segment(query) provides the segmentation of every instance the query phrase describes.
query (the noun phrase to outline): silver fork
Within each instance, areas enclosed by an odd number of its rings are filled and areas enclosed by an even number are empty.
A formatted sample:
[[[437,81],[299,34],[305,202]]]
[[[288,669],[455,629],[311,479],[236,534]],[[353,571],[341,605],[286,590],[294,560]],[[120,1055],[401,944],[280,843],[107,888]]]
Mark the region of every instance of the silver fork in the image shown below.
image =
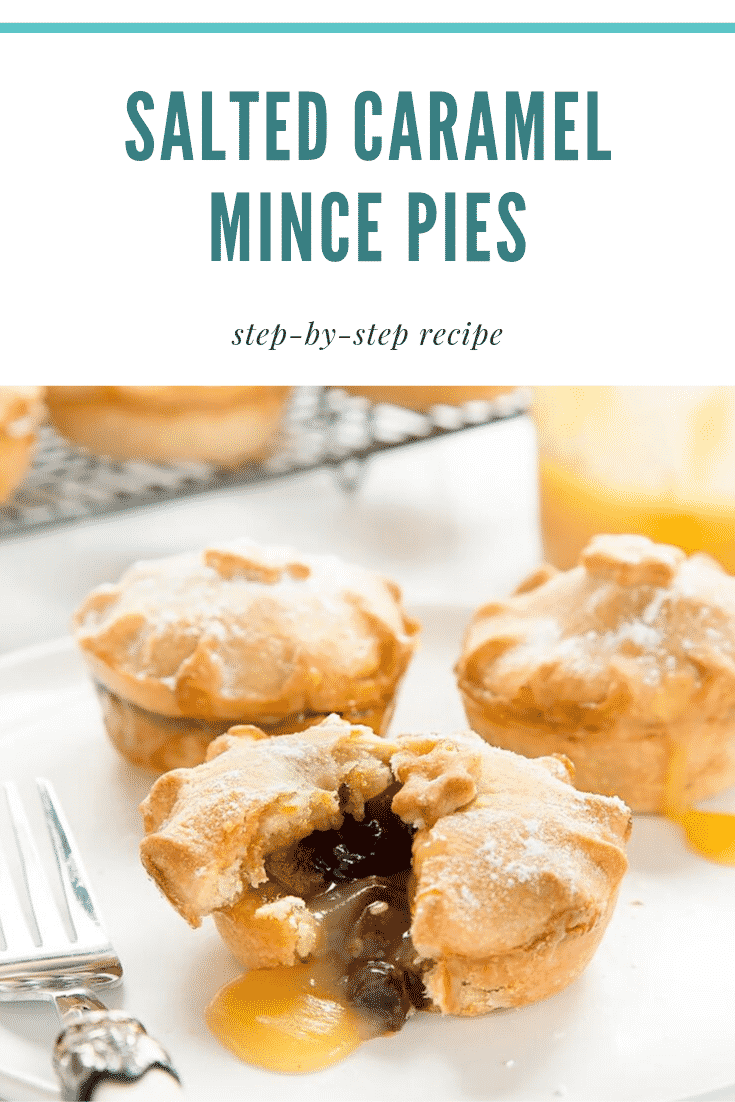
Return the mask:
[[[125,1094],[161,1099],[180,1095],[179,1080],[167,1053],[145,1030],[141,1023],[122,1011],[108,1010],[90,991],[120,984],[123,969],[102,923],[75,843],[49,781],[36,779],[44,814],[55,855],[74,936],[70,940],[58,911],[16,785],[7,782],[4,787],[20,863],[39,943],[27,924],[6,863],[0,850],[0,924],[5,947],[0,949],[0,1002],[43,999],[53,1001],[64,1027],[54,1045],[53,1062],[67,1100],[111,1097],[118,1092],[111,1084],[126,1084]]]

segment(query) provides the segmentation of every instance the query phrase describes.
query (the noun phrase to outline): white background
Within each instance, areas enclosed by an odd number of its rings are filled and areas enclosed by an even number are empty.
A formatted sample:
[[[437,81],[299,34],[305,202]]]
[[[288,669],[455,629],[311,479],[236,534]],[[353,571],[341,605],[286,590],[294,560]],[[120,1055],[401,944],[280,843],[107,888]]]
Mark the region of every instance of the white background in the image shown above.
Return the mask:
[[[732,122],[733,35],[193,36],[0,36],[3,169],[0,180],[1,381],[41,382],[478,382],[731,382]],[[323,471],[286,485],[179,505],[6,544],[1,558],[0,651],[63,632],[71,609],[90,585],[116,576],[133,557],[166,553],[245,530],[259,538],[292,542],[294,528],[305,551],[330,548],[399,577],[410,602],[477,602],[508,591],[537,558],[533,438],[529,422],[518,420],[409,454],[376,459],[357,500],[342,498]],[[315,249],[312,263],[210,263],[209,192],[310,190],[316,198],[332,190],[383,190],[381,264],[326,263]],[[126,4],[5,2],[0,18],[7,20],[343,20],[692,20],[732,20],[732,3],[619,2],[613,11],[585,3],[421,3],[374,0],[368,13],[334,3],[255,6],[216,0],[201,4],[130,0]],[[520,191],[525,198],[526,257],[517,264],[444,264],[438,225],[416,265],[405,260],[405,195],[423,189],[440,200],[443,190]],[[385,351],[338,346],[325,353],[292,348],[272,354],[230,346],[231,331],[244,324],[303,326],[311,320],[343,330],[363,323],[462,326],[469,320],[505,330],[500,348],[472,354],[459,349]],[[584,93],[600,91],[600,145],[613,151],[611,163],[554,163],[552,118],[547,117],[547,161],[503,161],[505,90],[532,91],[579,90],[578,137],[584,141]],[[236,161],[236,108],[227,101],[230,89],[320,91],[328,101],[330,139],[325,157],[313,164],[267,164],[260,126],[253,126],[253,160]],[[214,92],[216,145],[229,151],[226,163],[130,162],[123,142],[136,136],[124,110],[128,95],[141,87],[154,96],[153,128],[159,143],[169,90],[185,90],[196,149],[200,92]],[[450,91],[459,102],[458,147],[476,88],[490,92],[500,160],[489,165],[427,160],[428,91]],[[414,91],[425,159],[360,163],[351,148],[352,100],[365,87],[382,94],[386,138],[398,89]],[[677,1020],[674,1046],[682,1066],[668,1061],[656,1097],[711,1088],[733,1078],[730,1048],[704,1055],[694,1030]],[[503,1095],[590,1097],[546,1074],[544,1059],[505,1061],[519,1055],[493,1023],[488,1043],[474,1050],[489,1059]],[[630,1048],[640,1051],[640,1067],[657,1075],[644,1032],[603,999],[582,1024],[609,1023],[609,1045],[636,1098],[645,1089]],[[126,998],[154,1029],[168,1016],[152,1010],[136,985],[135,948],[115,933],[130,973]],[[611,973],[630,988],[633,963],[613,957]],[[650,1019],[660,1035],[658,983],[650,982]],[[636,939],[642,970],[666,962],[666,954],[644,953]],[[52,1028],[46,1024],[37,1048],[45,1053]],[[27,1068],[42,1067],[34,1047]],[[533,1091],[528,1076],[547,1076]]]
[[[731,381],[732,211],[733,35],[8,35],[0,36],[4,163],[2,182],[3,376],[9,381],[252,382],[439,381],[478,382]],[[315,206],[313,261],[281,263],[275,234],[273,262],[254,260],[210,262],[210,192],[274,193],[308,191]],[[508,189],[522,193],[528,209],[517,217],[527,239],[526,256],[515,265],[499,261],[493,243],[506,235],[488,207],[490,263],[468,263],[462,258],[463,226],[458,217],[458,261],[443,262],[441,223],[425,238],[419,263],[406,260],[407,191],[428,191],[440,203],[445,192],[490,191],[494,203]],[[450,91],[458,101],[457,145],[462,154],[474,90],[489,91],[500,159],[494,163],[428,160],[428,91]],[[263,126],[266,90],[290,90],[294,103],[279,110],[290,126],[279,142],[296,150],[295,103],[299,89],[318,91],[327,99],[329,136],[326,154],[316,162],[266,162]],[[281,325],[299,334],[309,322],[347,332],[361,325],[406,326],[411,336],[402,350],[354,348],[346,340],[322,353],[291,342],[275,353],[230,345],[235,327]],[[589,19],[588,5],[461,5],[373,6],[363,19]],[[546,160],[504,161],[504,91],[546,92]],[[581,102],[567,111],[578,127],[567,143],[584,151],[586,90],[599,91],[601,147],[613,150],[611,162],[558,162],[553,159],[553,91],[578,90]],[[352,103],[362,89],[376,90],[383,99],[384,154],[374,162],[361,162],[352,148]],[[322,259],[319,248],[319,200],[332,189],[350,198],[350,256],[338,265]],[[104,9],[105,19],[263,19],[251,5],[210,4],[205,11],[160,3]],[[406,88],[414,92],[424,159],[386,160],[396,93]],[[169,91],[186,92],[195,161],[158,159]],[[467,322],[504,330],[498,349],[416,348],[419,328],[465,326]],[[663,5],[648,3],[595,12],[597,19],[727,19],[731,4]],[[384,250],[381,264],[356,262],[356,195],[367,190],[384,193],[376,243]],[[126,114],[126,98],[138,88],[152,93],[156,109],[145,116],[156,137],[156,153],[147,163],[129,160],[123,143],[137,135]],[[98,4],[5,4],[5,19],[99,19]],[[237,161],[237,107],[228,100],[234,89],[259,90],[262,102],[253,108],[251,161]],[[228,150],[224,163],[198,160],[200,91],[214,92],[214,147]],[[280,5],[269,19],[344,19],[344,9]]]

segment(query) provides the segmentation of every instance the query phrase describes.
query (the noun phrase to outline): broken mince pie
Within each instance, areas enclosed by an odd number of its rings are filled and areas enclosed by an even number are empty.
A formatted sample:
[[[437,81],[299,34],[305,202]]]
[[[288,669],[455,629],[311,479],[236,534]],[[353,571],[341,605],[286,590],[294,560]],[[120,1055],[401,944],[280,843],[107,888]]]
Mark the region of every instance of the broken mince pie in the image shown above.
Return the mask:
[[[246,968],[274,968],[321,956],[337,963],[337,983],[351,1002],[381,1016],[385,1030],[396,1030],[416,1007],[427,1007],[465,1016],[529,1003],[557,992],[578,976],[593,955],[613,910],[618,886],[627,866],[624,848],[630,829],[630,813],[621,800],[579,792],[571,784],[571,765],[560,756],[531,760],[490,746],[471,731],[452,736],[402,735],[391,740],[332,716],[303,732],[270,739],[255,727],[236,727],[211,744],[204,764],[159,777],[141,808],[147,833],[140,846],[143,864],[176,909],[194,927],[211,913],[225,942]]]

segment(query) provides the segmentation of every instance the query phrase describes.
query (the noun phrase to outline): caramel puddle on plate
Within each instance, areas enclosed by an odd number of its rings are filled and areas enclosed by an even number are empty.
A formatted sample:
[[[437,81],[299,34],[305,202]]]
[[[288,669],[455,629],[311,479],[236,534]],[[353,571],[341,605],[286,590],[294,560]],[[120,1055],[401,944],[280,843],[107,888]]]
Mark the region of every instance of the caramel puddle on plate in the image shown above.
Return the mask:
[[[205,1011],[206,1024],[217,1039],[245,1062],[271,1071],[301,1073],[320,1070],[341,1061],[364,1041],[383,1032],[379,1026],[357,1012],[342,999],[336,985],[334,970],[322,961],[312,961],[291,967],[252,970],[220,989]]]
[[[667,780],[667,789],[664,813],[670,820],[680,825],[691,848],[700,855],[714,862],[735,867],[735,814],[705,811],[685,806],[680,795],[683,787],[682,780],[684,769],[684,756],[682,750],[678,749],[673,753]]]

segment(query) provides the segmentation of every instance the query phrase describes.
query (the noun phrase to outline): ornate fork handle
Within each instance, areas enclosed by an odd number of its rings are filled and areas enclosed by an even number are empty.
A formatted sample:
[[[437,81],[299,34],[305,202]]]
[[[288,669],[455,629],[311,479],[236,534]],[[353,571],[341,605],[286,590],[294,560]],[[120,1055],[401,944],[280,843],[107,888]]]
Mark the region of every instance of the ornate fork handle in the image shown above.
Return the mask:
[[[91,1099],[100,1083],[107,1080],[121,1084],[134,1084],[152,1069],[159,1069],[171,1078],[170,1086],[175,1089],[165,1095],[178,1093],[179,1078],[166,1051],[146,1031],[140,1022],[121,1011],[111,1010],[83,1010],[59,1035],[54,1048],[53,1063],[64,1089],[66,1098],[72,1100]],[[130,1086],[126,1092],[135,1090]]]

